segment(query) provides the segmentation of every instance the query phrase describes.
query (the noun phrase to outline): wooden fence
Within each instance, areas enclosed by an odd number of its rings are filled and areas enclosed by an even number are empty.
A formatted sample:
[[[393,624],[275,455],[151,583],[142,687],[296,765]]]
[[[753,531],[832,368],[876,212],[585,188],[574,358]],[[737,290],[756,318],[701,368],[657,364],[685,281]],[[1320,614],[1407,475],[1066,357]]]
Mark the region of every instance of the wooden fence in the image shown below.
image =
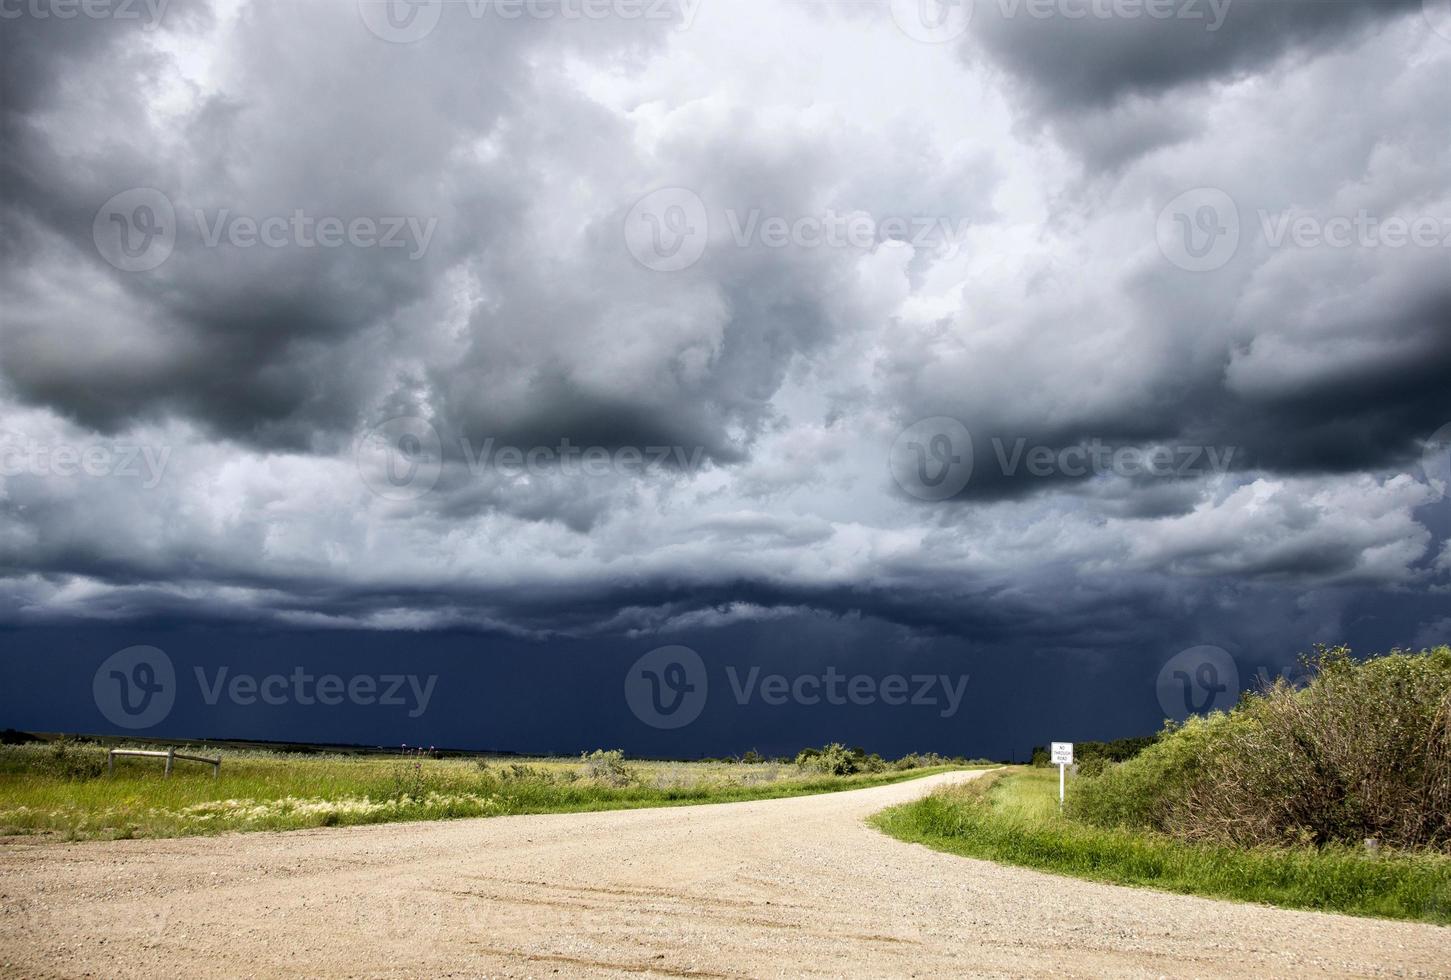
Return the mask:
[[[173,769],[174,761],[178,759],[208,764],[213,767],[213,777],[217,779],[222,760],[220,757],[212,758],[180,753],[173,748],[169,748],[165,751],[114,749],[108,750],[108,774],[114,774],[114,759],[118,756],[147,757],[165,758],[166,762],[164,775],[169,777]]]

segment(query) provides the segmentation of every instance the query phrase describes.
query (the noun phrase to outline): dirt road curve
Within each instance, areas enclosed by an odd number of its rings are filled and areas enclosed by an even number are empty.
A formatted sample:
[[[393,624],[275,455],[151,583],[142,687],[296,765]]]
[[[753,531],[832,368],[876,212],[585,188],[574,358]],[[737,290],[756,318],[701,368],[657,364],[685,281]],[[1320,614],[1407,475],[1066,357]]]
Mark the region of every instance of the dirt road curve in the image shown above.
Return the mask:
[[[1451,972],[1451,930],[1238,905],[1086,883],[944,855],[889,839],[862,823],[866,815],[964,774],[952,774],[892,786],[817,797],[704,807],[396,825],[203,839],[74,844],[9,841],[0,846],[0,974],[7,976],[577,976],[581,975],[744,976],[1073,975],[1090,976],[1377,974],[1444,976]]]

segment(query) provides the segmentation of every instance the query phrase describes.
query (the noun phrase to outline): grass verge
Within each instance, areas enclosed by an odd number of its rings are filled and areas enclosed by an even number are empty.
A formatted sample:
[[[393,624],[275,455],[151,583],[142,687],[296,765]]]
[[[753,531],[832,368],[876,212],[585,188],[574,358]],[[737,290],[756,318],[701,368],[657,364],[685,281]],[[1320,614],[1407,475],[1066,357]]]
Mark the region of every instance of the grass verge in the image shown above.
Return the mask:
[[[780,763],[763,764],[636,762],[604,769],[580,759],[436,759],[413,756],[300,755],[262,751],[226,752],[219,779],[214,780],[208,767],[179,762],[173,777],[163,778],[159,760],[117,759],[115,776],[104,774],[104,748],[84,745],[58,753],[49,746],[0,747],[0,836],[48,834],[70,840],[165,837],[520,814],[558,813],[760,800],[876,786],[957,768],[949,766],[835,776]]]
[[[1451,857],[1428,853],[1383,853],[1377,857],[1350,847],[1302,848],[1249,848],[1188,844],[1158,833],[1088,825],[1059,814],[1057,806],[1057,772],[1052,770],[1006,769],[878,814],[872,821],[889,835],[947,852],[1121,885],[1145,886],[1172,892],[1347,914],[1451,924]]]

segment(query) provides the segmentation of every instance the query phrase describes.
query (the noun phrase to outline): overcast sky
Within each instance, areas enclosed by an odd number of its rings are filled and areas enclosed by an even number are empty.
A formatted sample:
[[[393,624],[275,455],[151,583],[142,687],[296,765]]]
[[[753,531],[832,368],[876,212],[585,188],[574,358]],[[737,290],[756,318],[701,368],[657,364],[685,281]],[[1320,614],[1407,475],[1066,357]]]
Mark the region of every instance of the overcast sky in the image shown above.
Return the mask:
[[[975,4],[809,0],[555,0],[551,4],[98,0],[84,12],[56,0],[0,0],[0,450],[0,617],[17,655],[44,656],[56,636],[98,635],[97,655],[183,625],[341,647],[346,636],[412,656],[469,634],[527,659],[686,644],[707,658],[742,642],[789,674],[793,655],[867,670],[926,649],[1015,697],[1055,668],[1099,685],[1100,703],[1152,728],[1157,667],[1190,646],[1221,646],[1248,672],[1324,641],[1422,645],[1451,638],[1451,4],[1442,0],[980,0]]]

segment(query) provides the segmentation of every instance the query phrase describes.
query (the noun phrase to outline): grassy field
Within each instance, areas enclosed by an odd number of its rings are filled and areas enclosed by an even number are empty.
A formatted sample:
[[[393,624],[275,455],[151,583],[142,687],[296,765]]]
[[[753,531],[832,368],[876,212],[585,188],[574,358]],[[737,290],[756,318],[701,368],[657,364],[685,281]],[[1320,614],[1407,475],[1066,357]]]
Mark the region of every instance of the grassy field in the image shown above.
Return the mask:
[[[1095,827],[1058,814],[1056,770],[1015,768],[987,775],[965,786],[940,792],[880,814],[873,820],[885,833],[952,853],[1120,884],[1144,886],[1182,893],[1360,915],[1451,924],[1451,858],[1434,854],[1383,853],[1377,857],[1355,848],[1243,848],[1190,844],[1153,832]]]
[[[532,813],[546,813],[755,800],[873,786],[947,770],[943,766],[837,776],[786,763],[634,762],[609,752],[592,759],[436,758],[420,755],[293,754],[259,750],[223,750],[220,778],[213,779],[210,766],[180,761],[171,778],[163,778],[161,759],[118,758],[114,775],[105,774],[105,748],[100,745],[52,743],[0,746],[0,835],[47,834],[74,840],[176,836]]]

